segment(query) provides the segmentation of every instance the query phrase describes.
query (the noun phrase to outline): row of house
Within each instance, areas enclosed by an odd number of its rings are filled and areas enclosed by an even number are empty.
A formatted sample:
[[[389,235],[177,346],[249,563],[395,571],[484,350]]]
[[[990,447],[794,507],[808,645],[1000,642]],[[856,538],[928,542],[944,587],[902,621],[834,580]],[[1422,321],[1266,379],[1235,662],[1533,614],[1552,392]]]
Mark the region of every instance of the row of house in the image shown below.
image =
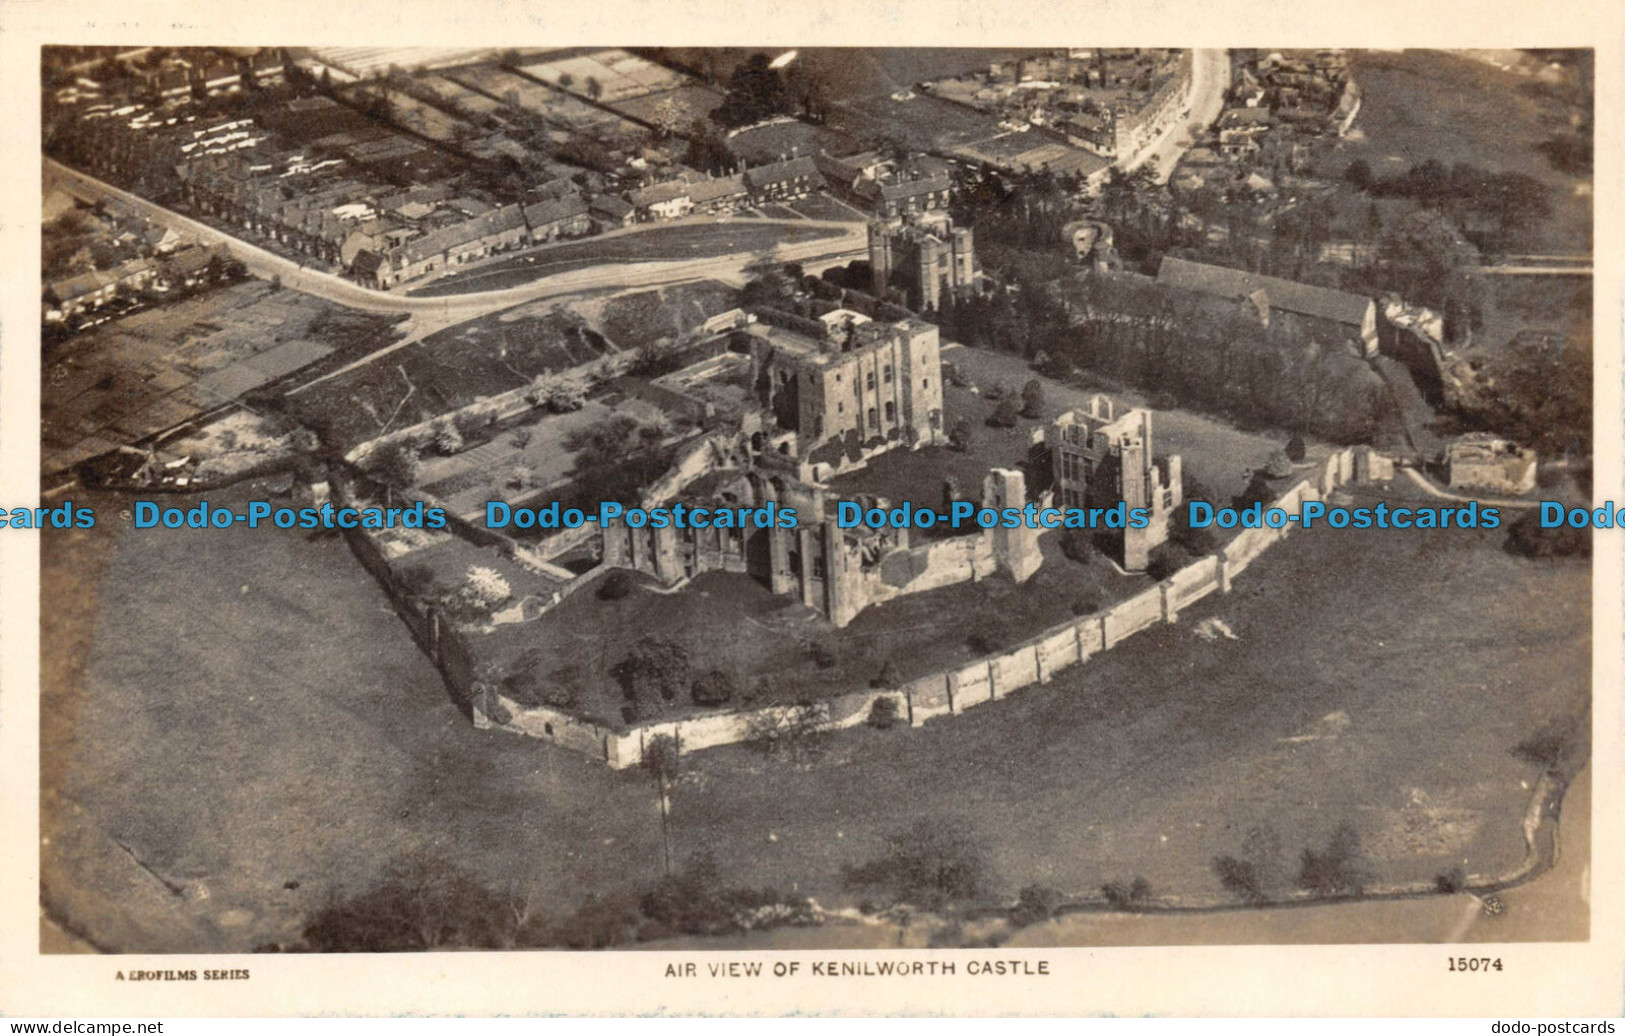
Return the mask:
[[[48,323],[65,323],[101,308],[118,297],[120,293],[153,289],[168,291],[198,286],[207,278],[210,265],[217,259],[225,259],[229,253],[224,250],[193,246],[178,250],[169,255],[136,258],[107,271],[93,271],[54,281],[46,285],[43,294],[43,318]]]
[[[796,200],[825,187],[825,180],[813,158],[803,155],[748,169],[730,176],[683,178],[650,185],[633,192],[627,197],[637,219],[643,221],[672,219],[693,214],[717,214],[734,211],[751,205]]]

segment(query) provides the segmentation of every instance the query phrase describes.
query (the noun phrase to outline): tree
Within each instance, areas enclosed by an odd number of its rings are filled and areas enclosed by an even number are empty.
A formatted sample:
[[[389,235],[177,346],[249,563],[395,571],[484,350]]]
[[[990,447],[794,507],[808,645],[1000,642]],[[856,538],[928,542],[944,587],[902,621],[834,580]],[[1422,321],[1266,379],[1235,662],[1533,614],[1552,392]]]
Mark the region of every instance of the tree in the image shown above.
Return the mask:
[[[685,104],[671,97],[667,97],[656,104],[651,121],[657,128],[663,138],[675,137],[693,118],[692,110]]]
[[[449,420],[444,420],[437,423],[433,432],[433,443],[436,451],[444,455],[449,456],[457,453],[464,448],[464,439],[462,434],[455,423]]]
[[[711,669],[693,681],[690,691],[693,704],[700,706],[716,706],[725,704],[733,698],[736,690],[736,682],[730,673],[721,669]]]
[[[1283,478],[1291,475],[1294,470],[1293,464],[1285,450],[1276,450],[1269,457],[1263,470],[1266,475],[1271,478]]]
[[[894,901],[935,911],[953,902],[980,898],[988,892],[992,873],[981,846],[963,831],[943,819],[921,818],[909,828],[884,835],[882,855],[861,865],[845,867],[843,879],[849,889],[876,891],[890,896]]]
[[[1013,397],[1006,395],[999,399],[990,415],[986,419],[986,424],[992,427],[1010,428],[1018,425],[1020,414],[1018,405]]]
[[[968,452],[973,444],[973,432],[972,427],[966,419],[960,418],[953,426],[949,434],[949,446],[958,452]]]
[[[617,675],[628,698],[635,701],[656,695],[666,702],[673,702],[680,691],[688,685],[690,676],[689,658],[685,647],[669,637],[650,635],[642,638],[633,645],[627,657],[618,668]]]
[[[871,682],[871,687],[890,689],[894,689],[901,685],[901,674],[893,659],[888,657],[877,675]]]
[[[672,735],[657,734],[647,740],[644,745],[641,764],[645,770],[655,776],[661,813],[661,827],[663,847],[664,872],[669,876],[672,872],[672,860],[670,830],[670,784],[680,771],[681,757],[679,745]]]
[[[1363,159],[1356,159],[1349,164],[1345,171],[1344,176],[1345,181],[1362,191],[1369,189],[1373,182],[1373,174],[1369,163]]]
[[[828,736],[823,726],[827,712],[810,701],[801,701],[791,706],[765,710],[757,715],[750,723],[746,739],[766,754],[794,763],[812,760],[821,755],[827,744]]]
[[[1267,824],[1260,824],[1248,829],[1239,856],[1223,855],[1212,860],[1212,869],[1226,890],[1249,902],[1266,901],[1282,882],[1281,848],[1279,839],[1273,828]]]
[[[590,99],[597,100],[603,96],[603,87],[601,82],[594,76],[588,76],[586,80],[586,92]]]
[[[1028,418],[1039,418],[1043,416],[1043,407],[1044,397],[1042,383],[1036,378],[1028,380],[1024,385],[1022,391],[1022,403],[1021,416]]]
[[[1295,433],[1289,440],[1285,448],[1285,453],[1288,459],[1294,463],[1300,463],[1304,461],[1306,454],[1306,446],[1301,435]]]
[[[1362,855],[1358,833],[1351,825],[1344,823],[1335,830],[1323,849],[1305,848],[1301,854],[1298,884],[1303,889],[1324,894],[1358,894],[1363,888],[1365,879],[1362,867]]]
[[[738,126],[752,124],[773,116],[790,112],[794,104],[778,71],[771,67],[771,59],[764,53],[755,53],[738,66],[730,76],[723,103],[711,114],[711,118],[726,126]]]
[[[508,600],[512,594],[511,587],[506,578],[493,568],[475,565],[469,568],[463,586],[459,592],[464,601],[474,610],[487,613]]]
[[[872,704],[867,721],[870,726],[882,730],[890,729],[898,721],[899,715],[897,700],[889,696],[875,698]]]
[[[418,454],[412,446],[403,440],[397,440],[383,445],[375,449],[368,458],[366,466],[367,471],[388,487],[399,490],[407,489],[417,481],[420,465]]]
[[[498,929],[505,913],[499,898],[479,883],[470,872],[440,857],[417,853],[392,862],[372,887],[348,899],[335,899],[316,913],[303,929],[304,943],[317,952],[392,952],[433,950],[445,947],[495,948],[503,942]]]
[[[620,600],[629,595],[635,585],[631,576],[623,570],[617,570],[609,574],[600,585],[597,591],[597,597],[602,600]]]
[[[1051,887],[1034,884],[1020,889],[1017,905],[1010,912],[1011,923],[1019,928],[1050,920],[1055,917],[1065,898],[1059,891]]]
[[[1172,542],[1166,542],[1154,548],[1150,553],[1146,570],[1147,575],[1159,582],[1171,577],[1191,562],[1192,557],[1183,545]]]

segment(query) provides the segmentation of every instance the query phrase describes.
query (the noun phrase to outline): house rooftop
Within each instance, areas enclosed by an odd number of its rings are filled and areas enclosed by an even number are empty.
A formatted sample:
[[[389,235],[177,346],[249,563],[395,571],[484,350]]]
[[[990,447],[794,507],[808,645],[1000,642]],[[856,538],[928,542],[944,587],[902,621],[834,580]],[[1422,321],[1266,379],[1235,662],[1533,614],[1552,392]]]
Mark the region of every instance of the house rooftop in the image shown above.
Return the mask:
[[[1356,327],[1362,327],[1368,312],[1374,304],[1369,298],[1346,292],[1228,268],[1192,262],[1174,257],[1165,257],[1159,269],[1156,283],[1232,300],[1255,299],[1261,289],[1270,308]]]

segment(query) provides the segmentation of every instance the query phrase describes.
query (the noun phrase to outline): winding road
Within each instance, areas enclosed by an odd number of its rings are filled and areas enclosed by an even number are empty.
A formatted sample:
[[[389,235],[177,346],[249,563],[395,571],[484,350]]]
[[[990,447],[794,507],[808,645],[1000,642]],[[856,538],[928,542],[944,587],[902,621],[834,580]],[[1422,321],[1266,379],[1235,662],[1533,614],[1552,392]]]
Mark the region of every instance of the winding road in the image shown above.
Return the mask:
[[[206,245],[226,244],[257,278],[279,277],[283,286],[362,312],[403,314],[412,318],[404,338],[325,376],[329,378],[365,364],[443,328],[526,302],[604,289],[644,287],[705,279],[737,280],[742,269],[762,257],[755,251],[689,260],[608,263],[543,276],[521,285],[493,291],[426,297],[370,289],[335,274],[314,269],[47,158],[44,177],[67,185],[72,192],[84,198],[118,200],[156,223],[190,235]],[[826,261],[833,264],[867,256],[867,230],[863,223],[827,223],[841,232],[835,236],[776,246],[773,257],[786,262]],[[822,221],[782,221],[800,226]],[[635,237],[639,228],[620,233]]]

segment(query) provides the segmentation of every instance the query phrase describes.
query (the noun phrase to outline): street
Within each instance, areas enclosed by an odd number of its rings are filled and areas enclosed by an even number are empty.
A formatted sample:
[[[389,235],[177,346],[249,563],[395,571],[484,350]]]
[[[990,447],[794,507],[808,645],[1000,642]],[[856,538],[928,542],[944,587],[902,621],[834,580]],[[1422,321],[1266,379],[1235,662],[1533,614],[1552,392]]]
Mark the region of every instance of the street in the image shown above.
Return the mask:
[[[1223,111],[1230,80],[1229,52],[1224,49],[1198,49],[1193,52],[1193,72],[1188,115],[1171,122],[1162,134],[1141,151],[1118,163],[1126,171],[1132,171],[1154,160],[1156,180],[1159,184],[1168,182],[1177,161],[1191,145],[1190,126],[1198,124],[1205,126],[1212,124]]]

